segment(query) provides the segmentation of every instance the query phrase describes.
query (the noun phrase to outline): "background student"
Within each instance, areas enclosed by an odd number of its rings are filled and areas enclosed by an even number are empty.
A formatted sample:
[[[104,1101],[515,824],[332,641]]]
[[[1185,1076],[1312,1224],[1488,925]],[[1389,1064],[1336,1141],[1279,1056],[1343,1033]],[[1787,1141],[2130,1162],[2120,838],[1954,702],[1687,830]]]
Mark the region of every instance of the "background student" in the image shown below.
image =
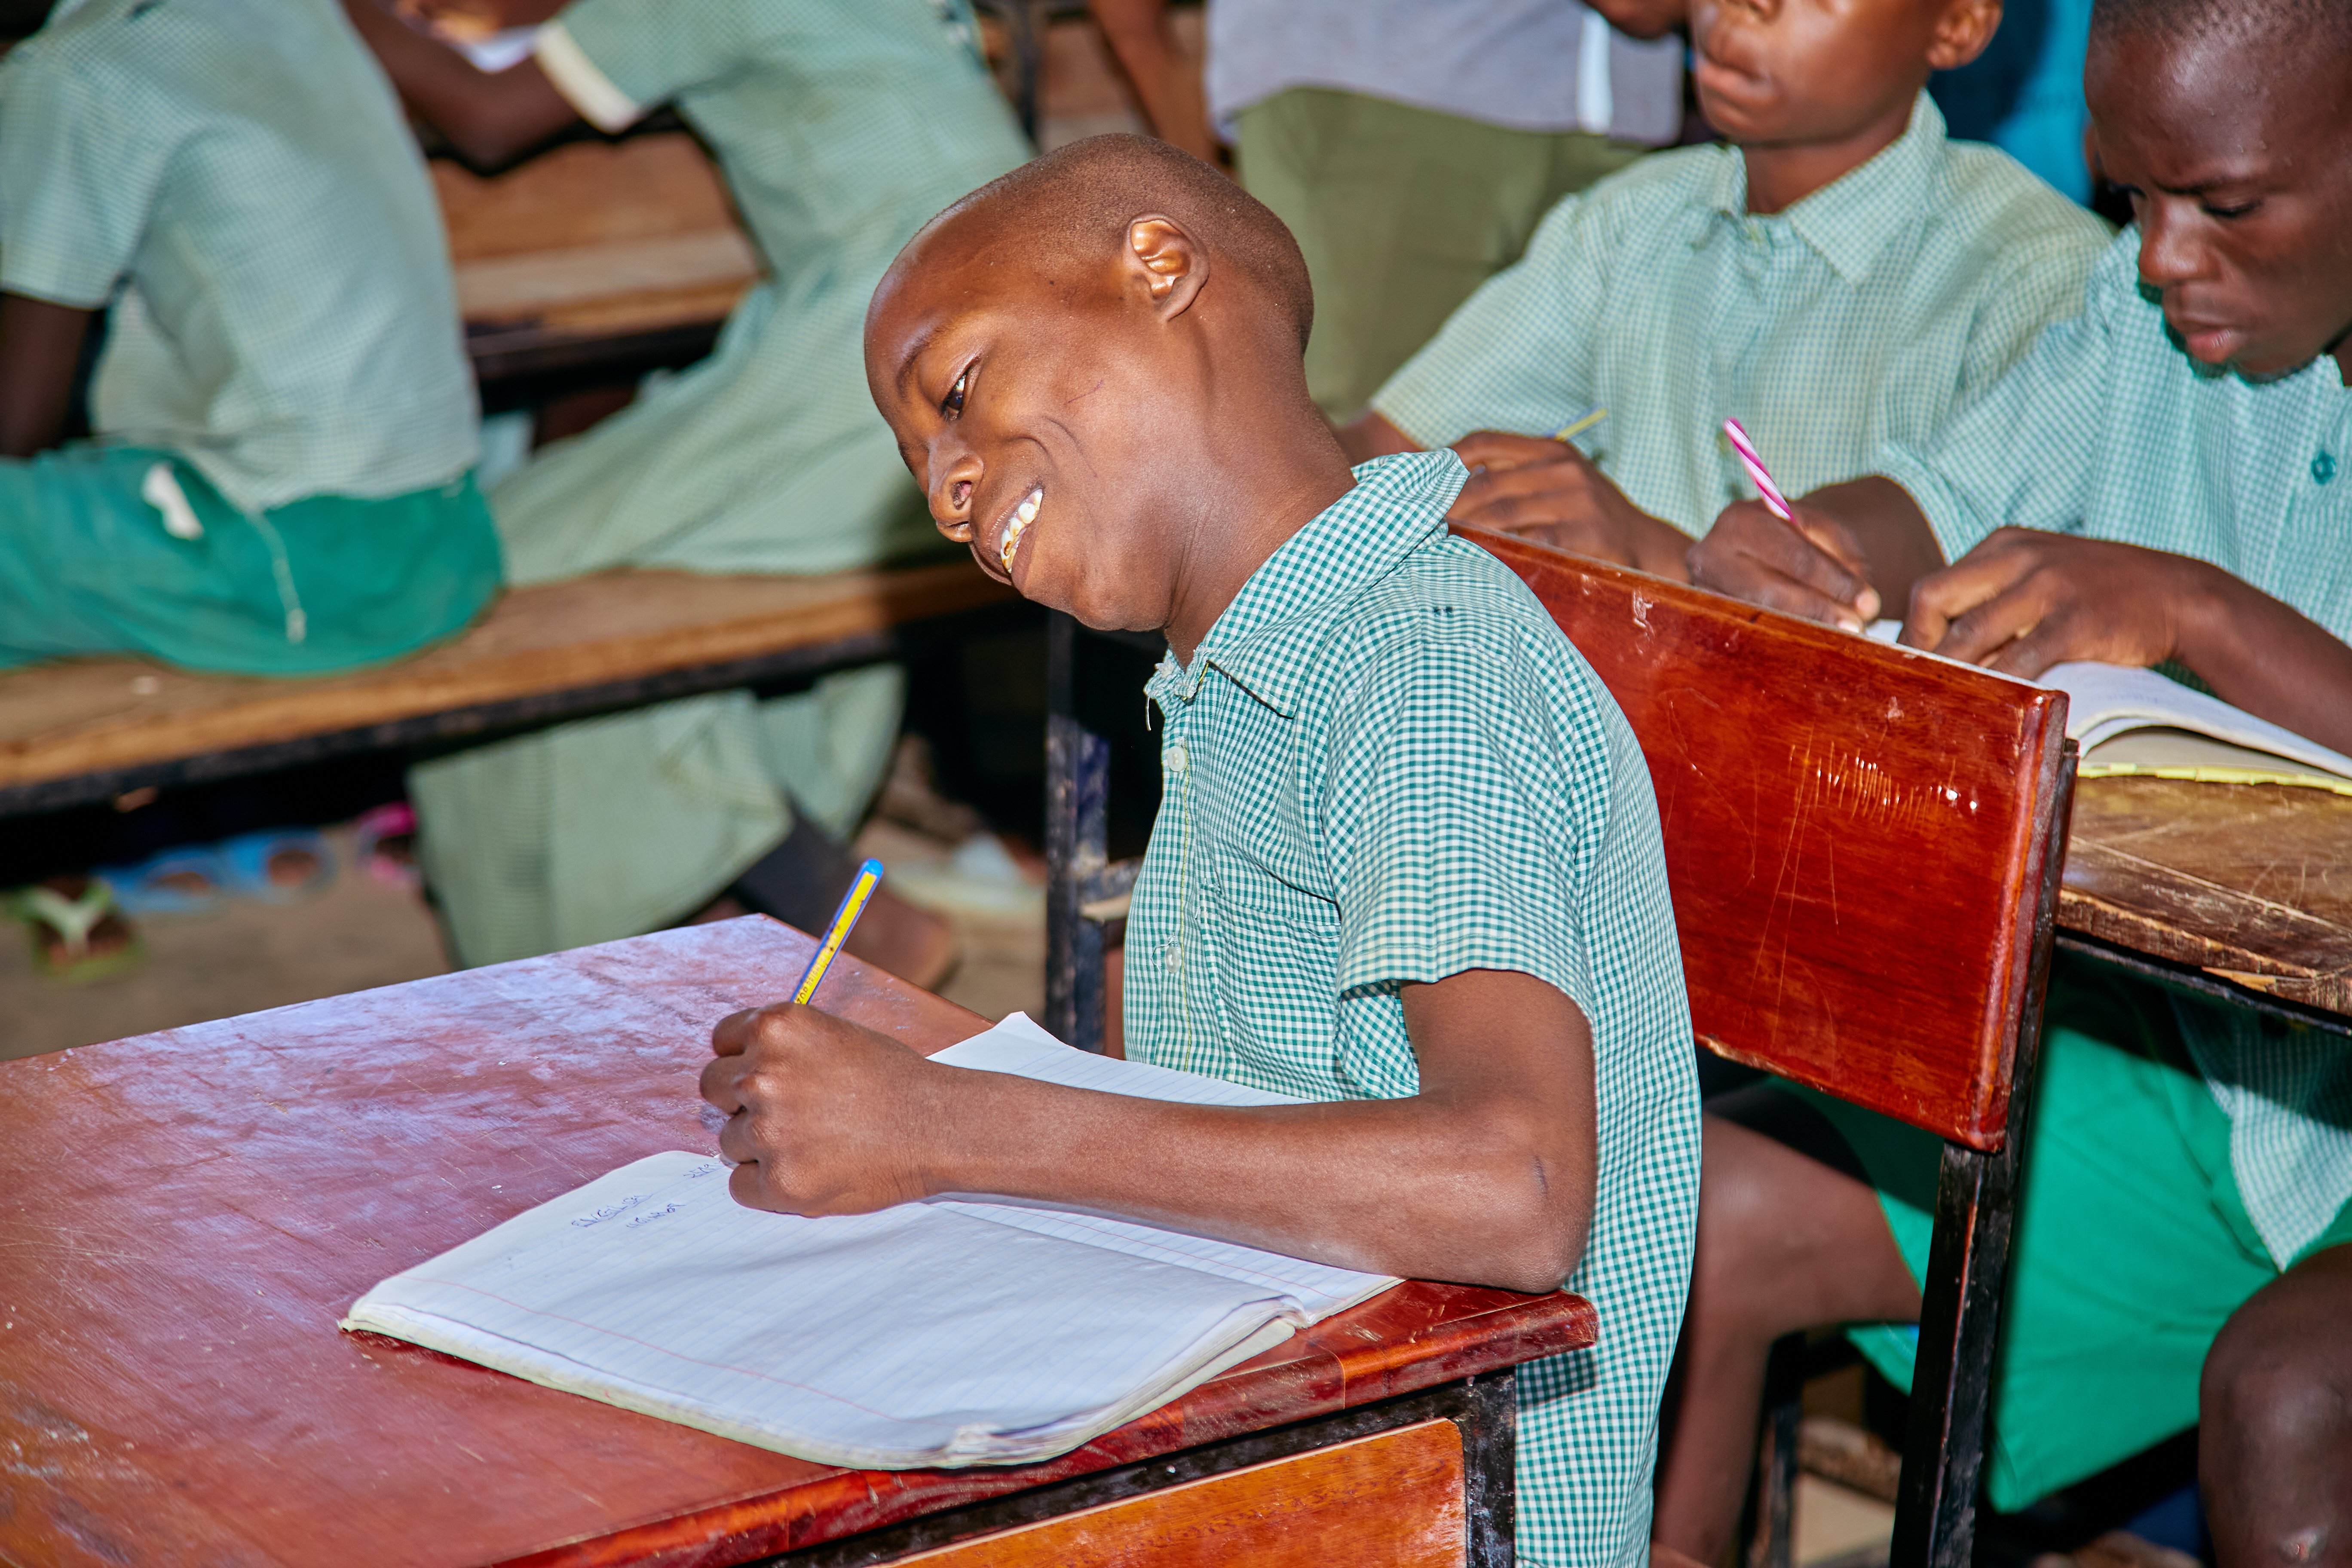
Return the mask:
[[[859,331],[867,297],[897,248],[940,205],[1024,159],[1027,151],[979,59],[961,0],[576,0],[541,33],[531,59],[491,76],[364,0],[350,0],[353,16],[411,104],[478,161],[508,159],[580,119],[615,132],[667,101],[711,147],[768,273],[730,317],[713,353],[583,435],[547,448],[491,496],[514,581],[533,584],[623,565],[719,573],[821,573],[876,564],[933,545],[920,503],[859,380]],[[829,678],[806,695],[761,703],[743,691],[687,700],[484,746],[412,772],[424,861],[459,957],[476,964],[607,940],[680,921],[721,897],[813,929],[826,920],[856,867],[837,842],[855,827],[887,764],[901,713],[902,672],[885,667]],[[919,983],[938,981],[951,955],[945,922],[885,894],[859,924],[856,951]]]
[[[0,668],[79,653],[137,653],[192,668],[268,676],[311,675],[384,661],[458,631],[488,602],[499,580],[499,542],[474,483],[476,414],[438,207],[392,91],[331,0],[85,0],[11,51],[0,68]],[[67,878],[28,911],[52,971],[128,953],[129,929],[106,914],[104,885]],[[92,440],[64,441],[79,354],[96,331],[105,332],[91,393]]]
[[[1491,555],[1449,537],[1442,515],[1463,470],[1445,452],[1391,458],[1352,472],[1306,390],[1299,363],[1312,307],[1303,263],[1277,219],[1211,169],[1156,141],[1102,137],[1053,153],[952,208],[908,248],[876,297],[868,376],[941,525],[993,575],[1092,626],[1164,627],[1172,651],[1147,688],[1161,714],[1167,784],[1129,922],[1126,1047],[1134,1057],[1298,1096],[1311,1103],[1244,1111],[1172,1106],[935,1066],[888,1037],[789,1005],[723,1021],[703,1089],[725,1111],[736,1194],[757,1205],[812,1213],[877,1208],[951,1187],[1074,1201],[1313,1258],[1414,1276],[1549,1289],[1566,1274],[1612,1326],[1597,1350],[1519,1373],[1517,1548],[1542,1565],[1636,1565],[1644,1556],[1656,1405],[1679,1316],[1696,1176],[1689,1031],[1654,805],[1639,750],[1615,705],[1529,592]]]
[[[1488,277],[1517,258],[1539,218],[1559,200],[1679,136],[1683,114],[1683,0],[1606,0],[1591,9],[1572,0],[1211,0],[1207,16],[1206,100],[1209,123],[1234,143],[1240,182],[1283,219],[1301,246],[1316,289],[1318,322],[1306,356],[1309,390],[1331,417],[1351,419],[1379,385]],[[1152,44],[1163,0],[1091,0],[1130,76],[1139,83],[1169,79],[1168,54]],[[1160,88],[1160,101],[1182,101],[1174,87]]]
[[[1866,619],[1907,604],[1906,643],[2030,678],[2062,659],[2184,667],[2225,700],[2340,750],[2352,739],[2352,10],[2299,0],[2099,0],[2086,80],[2102,163],[2129,191],[2137,222],[2101,262],[2083,318],[2051,329],[2029,356],[1933,444],[1888,447],[1875,475],[1805,498],[1796,531],[1748,502],[1728,509],[1692,558],[1700,582],[1819,619]],[[2223,1568],[2352,1561],[2352,1053],[2278,1020],[2161,992],[2060,955],[2053,971],[1994,1394],[1990,1499],[2013,1510],[2194,1424],[2208,1521]],[[1938,1152],[1931,1136],[1822,1098],[1767,1085],[1711,1118],[1683,1406],[1661,1484],[1660,1539],[1705,1559],[1725,1545],[1737,1513],[1766,1343],[1785,1328],[1916,1317]],[[1910,1376],[1910,1337],[1872,1329],[1856,1341],[1899,1384]]]
[[[1783,486],[1812,487],[1865,472],[1880,442],[1925,439],[2024,353],[2044,324],[2075,313],[2107,227],[1994,149],[1948,141],[1927,77],[1977,57],[2000,21],[2000,0],[1863,0],[1835,7],[1759,0],[1700,0],[1691,14],[1700,107],[1733,143],[1656,154],[1551,211],[1522,262],[1484,286],[1378,394],[1345,437],[1357,455],[1451,443],[1477,474],[1453,510],[1455,520],[1520,530],[1586,554],[1680,578],[1690,540],[1748,487],[1720,428],[1727,416],[1742,420]],[[1596,406],[1609,414],[1574,446],[1547,437]]]

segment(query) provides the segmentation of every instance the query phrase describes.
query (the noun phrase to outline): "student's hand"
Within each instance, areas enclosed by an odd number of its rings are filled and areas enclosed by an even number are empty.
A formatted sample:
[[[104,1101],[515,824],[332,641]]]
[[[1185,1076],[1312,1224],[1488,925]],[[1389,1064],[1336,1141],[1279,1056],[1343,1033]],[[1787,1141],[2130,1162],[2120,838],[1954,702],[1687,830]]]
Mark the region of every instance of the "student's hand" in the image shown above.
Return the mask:
[[[2139,668],[2161,662],[2181,651],[2184,623],[2205,598],[2211,567],[2186,557],[2137,546],[2018,528],[2001,528],[1958,562],[1920,580],[1913,588],[1903,643],[2032,680],[2059,662],[2083,659]]]
[[[1879,595],[1870,585],[1864,551],[1852,531],[1842,521],[1801,501],[1793,504],[1794,527],[1759,501],[1748,500],[1726,507],[1707,534],[1688,552],[1689,580],[1703,587],[1784,613],[1861,633],[1879,615]]]
[[[1689,539],[1670,524],[1640,510],[1580,451],[1569,442],[1483,430],[1454,443],[1454,452],[1474,472],[1447,514],[1449,520],[1515,533],[1593,558],[1685,581]]]
[[[738,1163],[730,1177],[730,1194],[746,1206],[803,1215],[865,1213],[929,1195],[917,1135],[929,1119],[933,1074],[957,1070],[933,1067],[908,1047],[883,1035],[806,1006],[787,1003],[736,1013],[713,1029],[714,1058],[700,1075],[701,1096],[730,1117],[719,1140],[720,1152]]]

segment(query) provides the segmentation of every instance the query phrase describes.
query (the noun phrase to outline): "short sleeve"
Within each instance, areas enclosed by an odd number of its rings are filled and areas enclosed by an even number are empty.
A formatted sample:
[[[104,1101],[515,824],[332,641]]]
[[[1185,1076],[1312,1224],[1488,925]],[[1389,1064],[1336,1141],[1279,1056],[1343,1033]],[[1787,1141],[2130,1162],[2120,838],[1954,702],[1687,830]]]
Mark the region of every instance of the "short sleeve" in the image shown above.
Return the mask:
[[[1592,341],[1608,274],[1608,208],[1582,195],[1564,197],[1542,221],[1521,260],[1486,281],[1373,396],[1370,406],[1399,430],[1428,447],[1449,445],[1475,430],[1489,428],[1528,434],[1549,434],[1591,402]]]
[[[608,132],[624,129],[655,107],[687,90],[719,80],[741,68],[746,57],[739,5],[724,0],[699,0],[685,6],[669,0],[573,0],[541,33],[534,50],[543,71],[587,121]]]
[[[1581,735],[1562,721],[1530,659],[1465,637],[1424,637],[1390,653],[1333,714],[1323,834],[1340,918],[1338,984],[1341,993],[1435,980],[1475,968],[1527,973],[1557,987],[1591,1015],[1589,959],[1579,911],[1595,847],[1604,836],[1608,771],[1597,721]]]
[[[163,124],[128,113],[100,85],[52,67],[43,56],[29,53],[0,71],[0,289],[75,308],[96,309],[106,304],[137,253],[178,142]]]
[[[2065,532],[2080,531],[2089,505],[2102,430],[2102,405],[2113,367],[2116,292],[2136,281],[2137,233],[2127,231],[2099,262],[2082,315],[2044,327],[2023,357],[1923,446],[1887,445],[1876,455],[1875,469],[1901,485],[1921,507],[1948,561],[1956,561],[1999,527],[2016,526]]]
[[[2000,246],[1989,268],[1963,356],[1958,405],[1964,406],[2024,358],[2045,324],[2073,319],[2084,310],[2087,283],[2113,236],[2104,222],[2090,213],[2068,212],[2063,223],[2049,225]]]

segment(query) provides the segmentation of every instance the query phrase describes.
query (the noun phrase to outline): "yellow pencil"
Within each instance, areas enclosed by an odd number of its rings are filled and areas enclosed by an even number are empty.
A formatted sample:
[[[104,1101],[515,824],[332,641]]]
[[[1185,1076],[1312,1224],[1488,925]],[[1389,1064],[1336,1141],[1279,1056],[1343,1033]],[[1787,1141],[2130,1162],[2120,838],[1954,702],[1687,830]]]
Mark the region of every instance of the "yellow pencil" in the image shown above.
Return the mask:
[[[1565,442],[1582,433],[1606,417],[1609,412],[1606,408],[1596,408],[1558,431],[1552,439]]]
[[[862,864],[793,995],[793,1003],[803,1005],[810,1002],[885,872],[880,860],[869,858]]]

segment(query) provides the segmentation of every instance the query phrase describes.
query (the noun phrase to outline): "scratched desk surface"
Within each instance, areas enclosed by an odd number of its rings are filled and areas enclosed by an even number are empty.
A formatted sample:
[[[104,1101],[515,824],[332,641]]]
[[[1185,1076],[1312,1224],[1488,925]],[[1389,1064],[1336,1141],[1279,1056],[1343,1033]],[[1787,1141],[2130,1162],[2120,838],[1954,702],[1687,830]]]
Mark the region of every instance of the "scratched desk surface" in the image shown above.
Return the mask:
[[[2063,927],[2170,963],[2193,966],[2282,999],[2352,1016],[2352,798],[2315,789],[2121,777],[2078,783],[2059,919]]]
[[[1330,1321],[1071,1456],[1023,1469],[860,1473],[811,1464],[551,1391],[400,1342],[336,1330],[348,1303],[374,1282],[627,1161],[663,1149],[713,1147],[694,1089],[711,1025],[726,1012],[787,994],[811,946],[797,931],[752,917],[0,1065],[0,1560],[14,1564],[186,1564],[733,1563],[1068,1476],[1347,1407],[1593,1342],[1592,1310],[1578,1300],[1414,1283]],[[983,1020],[844,959],[827,985],[828,1005],[929,1051],[978,1031]]]

